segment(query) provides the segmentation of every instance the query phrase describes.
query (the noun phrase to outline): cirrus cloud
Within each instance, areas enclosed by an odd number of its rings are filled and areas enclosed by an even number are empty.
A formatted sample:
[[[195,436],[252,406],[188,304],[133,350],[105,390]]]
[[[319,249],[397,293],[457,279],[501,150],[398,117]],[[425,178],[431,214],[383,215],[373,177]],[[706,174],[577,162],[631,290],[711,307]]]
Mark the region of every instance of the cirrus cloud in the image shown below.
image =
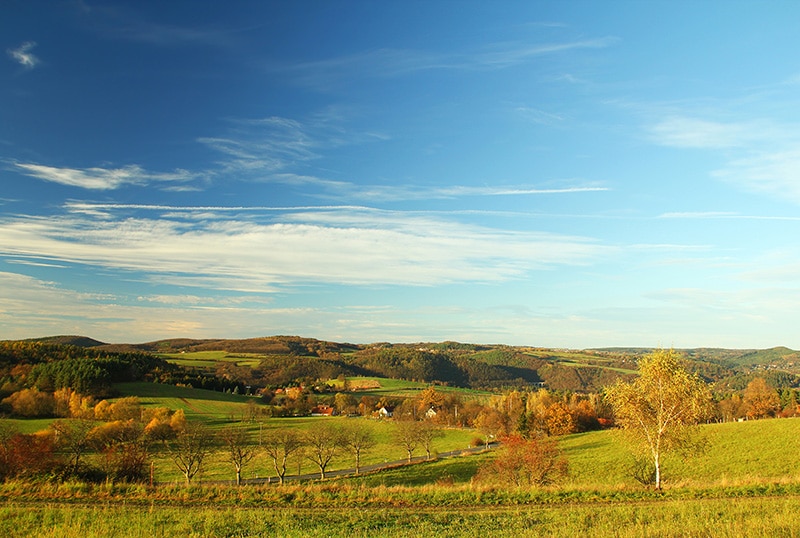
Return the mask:
[[[32,69],[38,65],[41,60],[31,52],[36,45],[36,43],[32,41],[26,41],[16,48],[7,50],[9,56],[19,63],[21,65],[27,69]]]
[[[427,216],[369,210],[332,210],[289,213],[272,217],[267,221],[227,219],[197,220],[190,218],[117,218],[111,213],[103,220],[80,214],[57,217],[13,217],[0,220],[0,253],[109,268],[141,273],[141,278],[155,280],[168,279],[177,284],[254,292],[274,291],[276,287],[317,283],[370,286],[379,285],[427,286],[457,282],[495,282],[525,277],[530,271],[565,264],[583,264],[604,253],[605,248],[586,238],[538,232],[510,231],[476,226]]]
[[[112,190],[128,185],[144,185],[156,182],[186,182],[196,178],[196,174],[180,169],[170,173],[155,173],[149,172],[136,165],[131,165],[120,168],[102,168],[96,167],[80,169],[76,168],[61,168],[29,163],[15,163],[16,167],[22,170],[28,176],[64,185],[93,190]]]

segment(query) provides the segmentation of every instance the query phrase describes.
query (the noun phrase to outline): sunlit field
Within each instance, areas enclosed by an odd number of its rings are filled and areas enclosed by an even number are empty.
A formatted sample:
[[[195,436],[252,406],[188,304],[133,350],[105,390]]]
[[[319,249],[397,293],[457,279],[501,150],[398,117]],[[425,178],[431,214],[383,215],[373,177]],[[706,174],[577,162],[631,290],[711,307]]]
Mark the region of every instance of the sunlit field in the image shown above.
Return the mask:
[[[625,472],[629,457],[621,432],[605,431],[567,436],[559,441],[570,463],[570,477],[562,484],[541,488],[514,489],[475,483],[472,479],[478,468],[495,454],[489,453],[431,461],[360,476],[299,483],[235,487],[211,483],[210,479],[230,475],[219,455],[203,478],[205,484],[188,487],[166,469],[167,483],[160,486],[8,483],[1,486],[0,532],[5,536],[365,536],[577,536],[796,536],[800,527],[800,465],[795,456],[798,421],[792,418],[701,426],[707,442],[706,452],[685,461],[675,458],[665,464],[665,489],[661,493],[639,485]],[[353,420],[344,418],[268,419],[267,424],[303,429],[320,423],[314,420]],[[383,444],[391,423],[368,421]],[[266,467],[262,461],[248,471],[252,475]],[[157,468],[168,467],[166,459],[157,459]],[[441,444],[460,442],[456,435]],[[377,448],[372,460],[382,457]]]

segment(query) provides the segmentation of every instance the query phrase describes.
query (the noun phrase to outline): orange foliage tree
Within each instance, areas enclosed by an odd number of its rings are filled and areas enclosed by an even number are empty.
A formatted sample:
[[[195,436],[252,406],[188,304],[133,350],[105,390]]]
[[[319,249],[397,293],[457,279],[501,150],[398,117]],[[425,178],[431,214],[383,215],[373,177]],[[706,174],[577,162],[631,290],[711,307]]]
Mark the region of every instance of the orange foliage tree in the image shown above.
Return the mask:
[[[501,448],[497,452],[497,456],[480,469],[478,475],[478,480],[493,482],[520,487],[527,486],[539,486],[553,483],[566,476],[568,468],[567,463],[556,443],[555,439],[549,438],[538,438],[526,439],[519,435],[515,434],[504,438]]]

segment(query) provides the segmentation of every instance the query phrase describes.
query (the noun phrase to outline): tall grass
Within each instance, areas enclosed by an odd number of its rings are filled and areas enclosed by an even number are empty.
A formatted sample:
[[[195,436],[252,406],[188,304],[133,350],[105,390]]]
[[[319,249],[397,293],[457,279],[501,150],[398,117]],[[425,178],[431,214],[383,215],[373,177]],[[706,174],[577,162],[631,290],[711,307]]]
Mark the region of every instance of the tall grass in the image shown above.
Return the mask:
[[[242,536],[325,537],[414,537],[423,536],[481,538],[497,536],[537,537],[611,536],[620,537],[690,537],[695,536],[736,537],[797,536],[800,525],[800,498],[762,498],[697,500],[677,502],[656,501],[626,504],[584,504],[568,506],[415,509],[389,508],[363,510],[330,506],[313,509],[266,510],[256,508],[216,507],[118,506],[30,506],[9,503],[0,509],[0,534],[9,537],[35,536],[44,537],[149,537],[171,536],[194,537]]]

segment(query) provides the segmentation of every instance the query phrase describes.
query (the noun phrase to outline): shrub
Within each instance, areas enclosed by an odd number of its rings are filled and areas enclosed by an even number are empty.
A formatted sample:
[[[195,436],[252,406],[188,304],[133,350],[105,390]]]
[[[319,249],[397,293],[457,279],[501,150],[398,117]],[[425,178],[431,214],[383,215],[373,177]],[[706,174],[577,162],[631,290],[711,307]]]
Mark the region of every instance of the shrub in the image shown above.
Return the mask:
[[[567,463],[556,443],[555,439],[547,438],[541,438],[525,439],[518,435],[512,435],[503,439],[503,445],[498,451],[496,458],[483,466],[479,471],[477,477],[479,481],[516,486],[539,486],[553,483],[566,476],[567,472]]]

